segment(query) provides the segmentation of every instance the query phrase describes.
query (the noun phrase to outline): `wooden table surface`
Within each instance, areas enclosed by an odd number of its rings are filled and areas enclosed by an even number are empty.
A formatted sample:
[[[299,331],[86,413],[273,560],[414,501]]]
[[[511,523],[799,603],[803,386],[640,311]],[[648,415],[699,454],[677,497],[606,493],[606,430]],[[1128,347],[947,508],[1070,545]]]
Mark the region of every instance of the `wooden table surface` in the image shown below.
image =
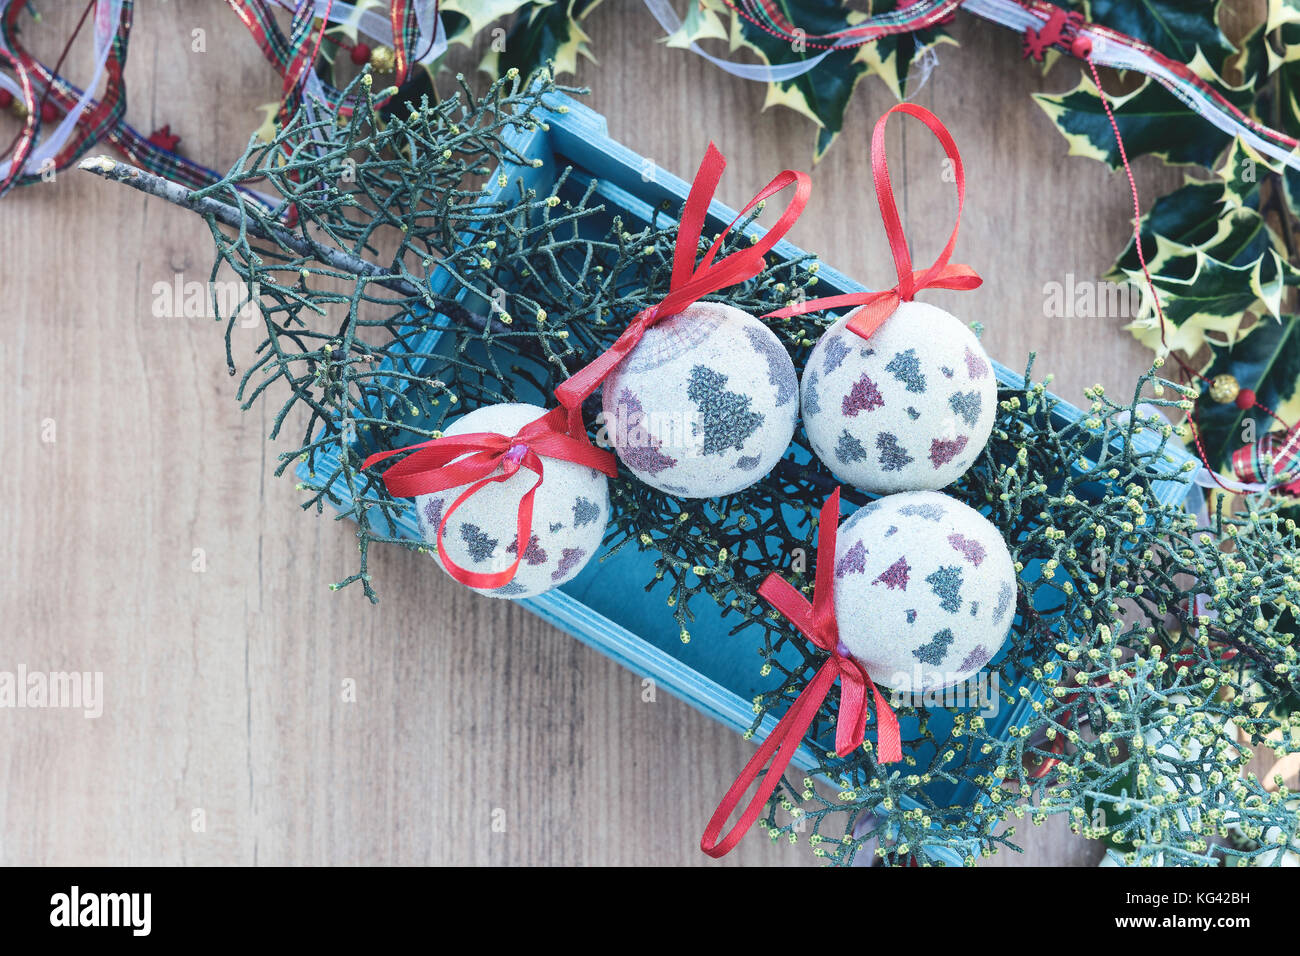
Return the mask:
[[[347,526],[300,511],[292,479],[274,480],[266,410],[240,413],[224,365],[221,327],[209,320],[154,317],[154,283],[207,280],[212,242],[200,218],[72,169],[0,200],[0,418],[7,457],[0,481],[6,506],[0,670],[102,671],[105,709],[97,720],[69,710],[0,709],[0,864],[706,864],[697,843],[705,820],[754,747],[672,698],[642,703],[640,679],[510,603],[475,597],[408,551],[380,550],[372,565],[382,604],[326,587],[353,567],[355,543]],[[1123,176],[1073,156],[1029,93],[1073,87],[1078,67],[1064,62],[1047,75],[1019,58],[1020,38],[963,15],[931,78],[914,98],[948,123],[968,164],[969,197],[957,254],[986,277],[979,292],[930,298],[984,324],[988,351],[1013,368],[1037,350],[1036,374],[1055,372],[1055,391],[1074,402],[1096,380],[1125,395],[1147,359],[1118,318],[1048,318],[1043,285],[1100,277],[1124,242],[1132,209]],[[719,197],[736,206],[781,168],[810,166],[813,124],[788,109],[763,110],[765,87],[728,76],[687,51],[666,49],[641,3],[604,3],[587,23],[599,64],[583,62],[579,77],[617,140],[687,177],[712,138],[730,160]],[[280,85],[225,3],[177,0],[138,5],[128,64],[129,122],[144,131],[169,122],[186,155],[226,169]],[[878,79],[860,85],[840,140],[813,170],[813,201],[789,238],[872,286],[894,282],[872,191],[866,156],[871,124],[893,101]],[[913,123],[890,135],[896,186],[918,260],[935,254],[950,230],[953,200],[937,144]],[[1025,854],[1000,853],[989,865],[1092,865],[1102,853],[1057,821],[1019,828]],[[724,864],[812,864],[807,847],[774,846],[754,832]],[[29,30],[31,46],[51,61],[81,6],[45,4],[46,22]],[[1148,200],[1175,184],[1181,172],[1140,162],[1139,185]],[[71,56],[70,75],[84,75],[88,43]],[[205,30],[206,52],[192,52],[193,30]],[[0,140],[16,127],[0,117]]]

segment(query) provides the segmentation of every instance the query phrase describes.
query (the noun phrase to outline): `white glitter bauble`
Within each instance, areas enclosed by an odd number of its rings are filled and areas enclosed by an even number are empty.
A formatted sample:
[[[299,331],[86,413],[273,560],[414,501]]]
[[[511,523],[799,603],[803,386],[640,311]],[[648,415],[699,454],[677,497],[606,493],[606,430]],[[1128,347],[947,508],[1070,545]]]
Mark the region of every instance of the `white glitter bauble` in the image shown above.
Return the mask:
[[[959,683],[978,673],[1001,648],[1015,613],[1016,579],[1012,560],[998,530],[974,509],[944,494],[927,491],[889,495],[862,507],[842,522],[837,531],[834,600],[840,640],[878,684],[903,693],[939,689]]]
[[[780,339],[759,320],[732,306],[713,302],[695,304],[651,327],[633,350],[602,384],[605,427],[622,463],[643,482],[671,494],[691,498],[714,497],[738,492],[764,477],[781,457],[792,439],[798,412],[798,384],[793,365]]]
[[[531,537],[512,582],[495,589],[473,588],[481,594],[510,598],[535,596],[559,586],[576,576],[599,549],[609,517],[607,477],[589,466],[542,456],[544,479],[534,496]],[[507,481],[487,484],[453,511],[444,532],[443,547],[456,564],[469,571],[487,573],[506,570],[516,557],[517,518],[519,501],[536,480],[536,473],[523,467]],[[448,436],[485,432],[511,436],[547,411],[531,404],[505,403],[482,407],[459,418],[443,432]],[[434,546],[438,525],[444,513],[466,489],[466,485],[415,498],[421,531],[426,541]]]
[[[825,330],[811,353],[801,383],[803,421],[813,450],[840,481],[877,494],[942,488],[963,475],[986,445],[995,419],[997,386],[990,360],[972,332],[951,314],[925,303],[906,302],[867,340],[846,327],[852,313]]]

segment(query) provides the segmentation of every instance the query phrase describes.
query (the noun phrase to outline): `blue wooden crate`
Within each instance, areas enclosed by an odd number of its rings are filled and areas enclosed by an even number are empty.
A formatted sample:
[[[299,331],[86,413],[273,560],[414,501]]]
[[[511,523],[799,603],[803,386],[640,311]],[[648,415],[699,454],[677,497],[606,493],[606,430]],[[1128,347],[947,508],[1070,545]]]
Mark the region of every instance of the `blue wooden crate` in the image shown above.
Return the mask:
[[[753,724],[753,698],[773,688],[772,680],[760,677],[755,643],[732,631],[733,624],[702,600],[697,607],[689,644],[683,644],[666,606],[667,583],[644,590],[654,576],[654,555],[627,548],[606,560],[592,561],[579,576],[553,592],[518,601],[531,611],[739,733]],[[547,196],[563,170],[571,170],[561,196],[574,200],[594,181],[594,203],[606,207],[603,216],[592,217],[604,229],[616,214],[633,228],[678,212],[690,189],[687,183],[608,137],[604,117],[576,101],[558,94],[547,97],[546,128],[515,132],[512,144],[522,155],[541,164],[505,166],[506,186],[494,174],[484,192],[488,202],[518,196],[519,183]],[[1004,702],[986,723],[989,732],[1001,737],[1009,726],[1022,722],[1033,702],[1046,699],[1040,686],[1025,679],[1030,695],[1009,706]],[[973,804],[977,796],[971,785],[936,782],[927,793],[940,805]],[[865,287],[823,264],[819,269],[818,294],[828,295],[861,290]],[[296,473],[306,485],[320,486],[318,475],[334,473],[338,456],[324,451],[311,471],[303,464]],[[1155,493],[1165,503],[1181,502],[1188,486],[1174,480],[1156,483]],[[408,506],[398,521],[398,536],[418,541],[420,537],[414,506]],[[412,342],[412,352],[438,353],[442,333],[430,332]],[[715,231],[733,219],[736,211],[715,200],[709,210]],[[430,279],[436,295],[466,295],[440,271]],[[994,361],[995,373],[1000,384],[1021,387],[1024,376]],[[945,710],[931,715],[931,731],[942,741],[952,724]],[[939,863],[960,864],[960,856],[946,847],[921,848]],[[1060,401],[1053,412],[1060,425],[1081,418],[1081,411]],[[1180,450],[1168,448],[1166,458],[1171,476],[1192,458]],[[805,743],[793,763],[805,771],[819,763]],[[1159,439],[1148,430],[1134,438],[1139,451],[1154,449]],[[790,259],[804,253],[784,240],[772,251]],[[338,480],[330,492],[350,506],[348,488]],[[759,732],[763,737],[774,728],[777,718],[768,714]],[[546,407],[555,404],[549,396],[538,395],[531,399]],[[405,369],[431,375],[408,361]]]

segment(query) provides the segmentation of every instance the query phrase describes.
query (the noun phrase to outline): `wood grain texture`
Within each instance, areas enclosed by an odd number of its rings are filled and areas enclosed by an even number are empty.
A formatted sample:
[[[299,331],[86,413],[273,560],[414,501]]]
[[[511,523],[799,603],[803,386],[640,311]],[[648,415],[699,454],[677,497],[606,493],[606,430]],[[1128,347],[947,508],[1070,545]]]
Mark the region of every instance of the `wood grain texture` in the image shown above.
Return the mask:
[[[154,282],[207,279],[211,248],[205,225],[193,216],[72,170],[0,200],[1,421],[7,457],[0,484],[6,507],[0,669],[103,671],[106,711],[97,721],[61,710],[0,710],[0,864],[707,864],[696,844],[705,820],[753,747],[671,698],[642,703],[640,679],[508,603],[474,597],[410,552],[378,552],[372,569],[384,601],[371,608],[356,590],[331,595],[325,585],[353,567],[350,526],[299,512],[292,480],[274,480],[264,412],[239,413],[214,322],[152,316]],[[1019,38],[964,16],[955,30],[963,46],[940,48],[941,64],[915,99],[945,118],[964,154],[971,186],[958,254],[987,278],[980,292],[931,298],[985,324],[988,350],[1014,368],[1032,349],[1068,399],[1096,380],[1125,393],[1146,360],[1118,319],[1046,319],[1043,283],[1099,276],[1123,243],[1132,213],[1122,175],[1066,154],[1066,146],[1028,94],[1072,86],[1075,68],[1064,63],[1046,78],[1019,58]],[[785,110],[762,111],[764,88],[725,75],[689,53],[665,48],[640,3],[604,3],[587,24],[601,64],[583,63],[580,77],[616,139],[687,176],[712,138],[730,160],[720,197],[736,206],[784,166],[807,167],[814,137],[810,121]],[[224,3],[141,4],[128,60],[129,120],[144,131],[169,122],[187,154],[222,169],[232,162],[280,84]],[[862,83],[839,142],[815,169],[813,202],[790,239],[871,285],[893,284],[867,168],[869,128],[892,99],[878,80]],[[919,261],[940,249],[954,205],[937,145],[919,125],[899,123],[888,138],[905,221]],[[991,864],[1093,864],[1101,852],[1055,824],[1019,828],[1025,855],[1000,854]],[[807,850],[773,846],[755,833],[723,864],[811,864]],[[65,5],[30,33],[37,54],[54,54],[79,5]],[[1177,181],[1178,172],[1140,163],[1139,186],[1151,198]],[[191,52],[192,29],[206,30],[206,53]],[[356,681],[356,703],[341,700],[346,679]],[[206,832],[191,829],[193,810],[205,811]]]

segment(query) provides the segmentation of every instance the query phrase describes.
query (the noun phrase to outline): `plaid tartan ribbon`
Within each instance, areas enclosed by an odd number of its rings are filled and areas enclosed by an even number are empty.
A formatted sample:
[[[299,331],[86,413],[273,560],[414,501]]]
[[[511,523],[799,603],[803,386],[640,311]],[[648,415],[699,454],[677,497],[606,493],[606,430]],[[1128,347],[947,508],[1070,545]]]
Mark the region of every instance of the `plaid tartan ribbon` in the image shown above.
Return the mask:
[[[267,60],[284,79],[284,102],[282,117],[300,100],[315,61],[317,51],[335,5],[334,0],[297,0],[288,34],[281,30],[273,17],[272,4],[265,0],[227,0],[228,4],[249,30]],[[395,67],[394,86],[401,86],[407,79],[413,64],[420,61],[433,47],[437,33],[435,22],[438,14],[438,3],[434,0],[390,0],[388,18],[391,27]],[[342,92],[321,82],[319,89],[332,107],[338,107]],[[430,38],[424,49],[418,49],[420,37],[427,32]],[[318,14],[320,19],[319,33],[311,28]],[[336,6],[350,10],[352,5],[339,2]]]
[[[52,158],[55,168],[65,169],[101,141],[108,141],[133,164],[194,190],[221,180],[221,174],[160,145],[125,122],[126,91],[123,77],[135,0],[118,0],[117,4],[98,0],[96,30],[113,30],[102,66],[106,82],[103,98],[95,99],[29,54],[18,41],[20,15],[28,8],[25,0],[0,0],[0,65],[10,67],[18,81],[9,84],[28,111],[24,128],[15,144],[7,172],[0,179],[0,197],[14,187],[38,181],[40,174],[26,171],[41,132],[39,102],[49,101],[66,116],[76,114],[75,127]],[[263,54],[284,79],[284,111],[300,102],[305,88],[314,77],[313,66],[332,9],[355,11],[352,5],[332,0],[297,0],[287,35],[274,20],[272,5],[264,0],[227,0],[251,32]],[[438,0],[391,0],[387,18],[392,28],[398,85],[404,82],[413,65],[438,52]],[[317,81],[312,88],[336,108],[341,92]],[[268,199],[250,190],[240,190],[259,205],[268,206]],[[117,23],[99,22],[118,9]],[[312,29],[319,14],[320,29]]]
[[[1272,432],[1264,436],[1257,442],[1235,452],[1232,457],[1232,469],[1235,476],[1243,482],[1258,482],[1281,490],[1287,495],[1300,495],[1300,425],[1296,425],[1286,432]]]
[[[0,196],[13,187],[37,182],[41,175],[24,171],[37,144],[40,121],[38,105],[42,96],[66,115],[78,111],[75,129],[52,158],[56,169],[65,168],[75,162],[100,141],[107,140],[136,165],[193,189],[217,182],[221,174],[159,146],[125,122],[126,91],[123,76],[134,9],[134,0],[120,0],[120,15],[116,24],[97,24],[97,28],[114,30],[104,63],[105,87],[103,98],[86,98],[83,106],[84,91],[50,69],[26,51],[18,40],[19,18],[26,8],[23,0],[0,0],[0,56],[16,73],[27,112],[26,125],[13,151],[8,173],[0,183]],[[112,9],[110,5],[101,5],[98,14]]]

